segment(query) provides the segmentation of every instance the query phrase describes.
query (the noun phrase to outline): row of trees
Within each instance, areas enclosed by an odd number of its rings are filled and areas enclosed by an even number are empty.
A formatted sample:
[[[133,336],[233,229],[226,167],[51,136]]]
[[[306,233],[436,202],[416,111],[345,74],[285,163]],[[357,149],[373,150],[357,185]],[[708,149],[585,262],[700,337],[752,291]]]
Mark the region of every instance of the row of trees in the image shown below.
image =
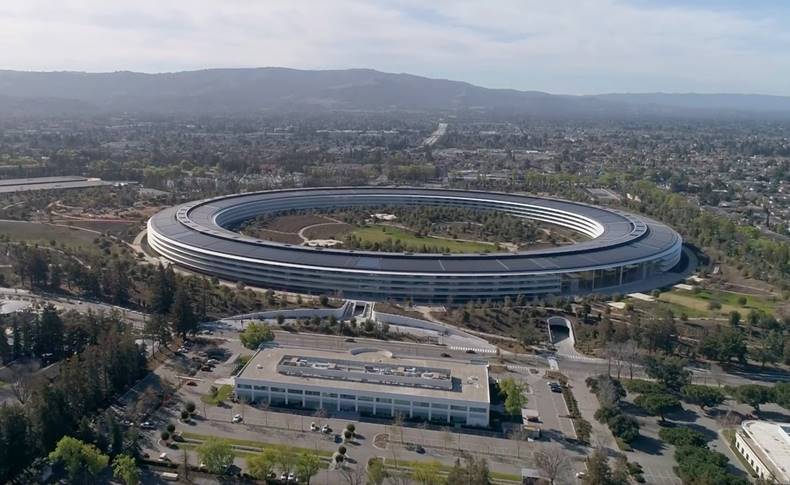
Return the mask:
[[[87,434],[88,425],[83,418],[90,416],[107,406],[112,398],[138,380],[145,372],[145,356],[143,350],[136,345],[134,337],[128,329],[119,324],[100,332],[95,343],[90,343],[80,352],[62,361],[57,369],[58,376],[51,384],[44,376],[22,379],[15,384],[16,396],[20,403],[3,405],[0,410],[0,481],[7,481],[29,465],[35,457],[47,455],[62,437],[75,433],[82,428]],[[118,454],[118,440],[110,440],[117,444],[106,443],[106,448]]]

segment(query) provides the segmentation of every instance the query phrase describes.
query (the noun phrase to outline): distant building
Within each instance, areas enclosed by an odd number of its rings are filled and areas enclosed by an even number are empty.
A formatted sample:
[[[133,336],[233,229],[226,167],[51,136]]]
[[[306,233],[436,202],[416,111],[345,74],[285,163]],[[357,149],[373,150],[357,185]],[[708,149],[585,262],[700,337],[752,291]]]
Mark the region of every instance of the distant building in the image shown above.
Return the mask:
[[[238,398],[254,402],[264,402],[269,405],[335,412],[354,412],[364,415],[383,417],[403,416],[407,418],[486,427],[489,423],[489,406],[488,371],[486,366],[454,361],[437,361],[395,357],[384,351],[363,351],[358,354],[277,347],[262,349],[250,360],[235,379],[235,393]]]
[[[742,423],[741,428],[736,435],[735,444],[736,448],[743,456],[759,477],[765,480],[773,481],[779,485],[790,485],[790,423],[777,423],[749,420]]]

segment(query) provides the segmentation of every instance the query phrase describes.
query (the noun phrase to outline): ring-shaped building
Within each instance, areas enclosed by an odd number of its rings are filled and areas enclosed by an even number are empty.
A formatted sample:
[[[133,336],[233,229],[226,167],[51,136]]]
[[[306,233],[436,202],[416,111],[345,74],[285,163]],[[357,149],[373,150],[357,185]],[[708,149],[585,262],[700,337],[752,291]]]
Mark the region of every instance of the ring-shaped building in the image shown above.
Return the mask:
[[[183,267],[220,278],[278,290],[310,294],[323,294],[375,301],[389,299],[421,302],[458,303],[475,299],[532,298],[616,291],[620,287],[644,281],[671,270],[681,259],[682,239],[673,229],[659,222],[629,213],[570,201],[506,193],[407,187],[345,187],[274,190],[225,196],[183,204],[163,210],[148,221],[148,245],[166,259]],[[521,251],[462,254],[391,253],[299,246],[254,238],[232,231],[243,221],[262,215],[275,215],[297,210],[326,210],[353,206],[433,206],[504,212],[513,216],[556,225],[581,233],[590,239],[570,245]]]

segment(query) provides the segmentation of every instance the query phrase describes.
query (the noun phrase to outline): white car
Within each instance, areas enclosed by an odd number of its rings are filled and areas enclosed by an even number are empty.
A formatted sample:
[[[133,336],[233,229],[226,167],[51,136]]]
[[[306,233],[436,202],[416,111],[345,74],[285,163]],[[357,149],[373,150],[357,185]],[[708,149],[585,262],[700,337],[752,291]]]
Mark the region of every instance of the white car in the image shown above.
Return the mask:
[[[241,415],[239,414],[237,414],[233,416],[232,421],[234,423],[239,423],[243,421],[243,419]]]
[[[312,422],[310,425],[311,432],[312,431],[317,431],[318,429],[318,427],[315,422]]]
[[[326,424],[322,426],[321,431],[321,432],[326,434],[331,432],[331,428]]]
[[[159,456],[159,461],[165,462],[166,461],[170,461],[166,452],[162,452]]]

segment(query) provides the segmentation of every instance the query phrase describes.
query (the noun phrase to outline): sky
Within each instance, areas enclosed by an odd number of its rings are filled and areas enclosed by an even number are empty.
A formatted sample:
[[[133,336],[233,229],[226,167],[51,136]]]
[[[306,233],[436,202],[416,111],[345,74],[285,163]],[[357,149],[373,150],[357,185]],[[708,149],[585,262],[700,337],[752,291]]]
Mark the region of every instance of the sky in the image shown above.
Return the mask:
[[[790,95],[790,0],[343,0],[0,0],[0,69],[164,72],[223,67],[255,67],[276,66],[309,69],[366,68],[466,81],[483,86],[571,94],[642,92],[752,93]]]

